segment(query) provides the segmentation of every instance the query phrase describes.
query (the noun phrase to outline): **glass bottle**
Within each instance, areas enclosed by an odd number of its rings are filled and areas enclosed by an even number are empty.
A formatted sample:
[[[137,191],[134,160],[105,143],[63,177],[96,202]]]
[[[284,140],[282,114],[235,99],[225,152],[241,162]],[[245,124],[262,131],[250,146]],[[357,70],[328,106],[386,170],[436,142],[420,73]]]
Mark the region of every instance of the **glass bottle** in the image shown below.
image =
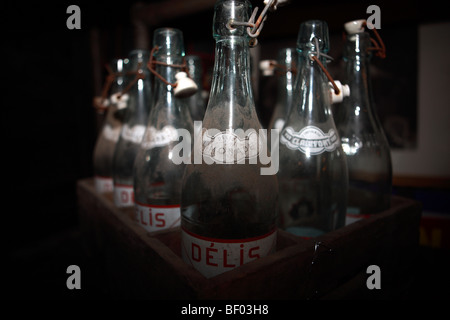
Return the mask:
[[[259,147],[255,134],[261,136],[259,130],[261,126],[257,117],[250,80],[250,66],[249,39],[244,26],[230,26],[230,20],[241,21],[248,21],[251,6],[248,0],[219,0],[215,5],[213,33],[216,42],[214,72],[209,101],[203,122],[203,128],[194,127],[195,133],[193,153],[194,162],[187,165],[183,180],[181,214],[182,212],[182,258],[208,278],[217,275],[264,256],[275,250],[276,240],[276,223],[278,188],[276,175],[261,175],[262,164],[257,154]]]
[[[114,195],[114,201],[117,207],[130,207],[134,206],[133,178],[133,170],[135,158],[144,134],[147,123],[150,106],[151,96],[152,91],[149,71],[146,65],[149,58],[149,51],[138,49],[130,52],[129,57],[130,65],[126,91],[129,96],[128,105],[124,116],[124,120],[119,139],[114,152],[113,165]]]
[[[179,143],[177,130],[181,129],[188,132],[191,137],[193,133],[193,125],[186,99],[182,99],[174,97],[174,88],[155,76],[155,101],[150,113],[144,137],[135,160],[134,171],[135,220],[149,232],[179,226],[180,220],[181,186],[185,163],[174,161],[174,157],[180,156],[190,159],[190,143],[185,155],[179,153],[175,148]],[[183,34],[180,30],[172,28],[160,28],[154,31],[153,45],[157,49],[154,54],[154,60],[166,64],[166,65],[156,64],[155,71],[169,83],[176,83],[175,74],[181,70],[168,65],[182,65],[184,54]]]
[[[95,145],[93,155],[93,161],[95,188],[99,193],[112,192],[113,190],[113,157],[116,144],[119,138],[122,122],[114,116],[118,108],[118,102],[114,95],[115,95],[125,88],[125,80],[124,73],[126,70],[126,64],[128,63],[128,59],[113,59],[109,65],[110,74],[107,76],[112,77],[109,89],[110,98],[107,101],[107,106],[105,118],[103,125]]]
[[[293,96],[296,75],[297,73],[297,52],[295,48],[284,48],[279,50],[277,58],[277,65],[275,68],[278,79],[277,98],[273,114],[268,128],[281,130],[283,127],[291,108],[294,95]]]
[[[389,208],[392,184],[392,165],[389,145],[377,115],[373,98],[370,76],[370,62],[372,54],[369,49],[372,45],[369,34],[363,31],[347,35],[343,56],[346,81],[350,88],[350,96],[345,98],[341,104],[336,107],[335,114],[336,125],[340,136],[343,149],[347,156],[349,179],[349,190],[346,225],[374,213],[380,212]]]
[[[278,176],[280,187],[280,215],[279,226],[289,232],[306,238],[315,237],[336,229],[344,225],[348,180],[346,158],[341,146],[331,111],[331,100],[330,87],[324,72],[319,65],[312,57],[316,56],[326,66],[325,54],[329,49],[328,28],[326,22],[318,20],[305,21],[300,26],[297,43],[297,49],[299,57],[298,75],[292,108],[281,134],[279,147],[280,165]]]
[[[187,99],[188,101],[191,117],[193,121],[202,121],[204,116],[205,110],[205,100],[202,95],[202,90],[203,86],[202,81],[202,62],[199,56],[193,55],[186,55],[186,61],[189,75],[194,81],[197,85],[198,89],[196,93]]]

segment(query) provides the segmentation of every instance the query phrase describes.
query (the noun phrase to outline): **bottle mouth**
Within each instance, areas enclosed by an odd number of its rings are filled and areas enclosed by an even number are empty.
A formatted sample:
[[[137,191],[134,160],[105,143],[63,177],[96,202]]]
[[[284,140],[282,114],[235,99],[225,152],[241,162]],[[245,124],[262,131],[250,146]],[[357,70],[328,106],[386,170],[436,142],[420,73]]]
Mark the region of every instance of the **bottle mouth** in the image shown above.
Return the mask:
[[[129,58],[140,59],[145,59],[145,57],[149,55],[149,51],[144,49],[135,49],[129,52]]]
[[[183,34],[181,30],[174,28],[159,28],[154,31],[153,42],[153,47],[158,47],[158,51],[155,51],[155,56],[159,56],[164,55],[164,56],[173,55],[179,55],[183,56],[185,55],[183,38]]]
[[[126,71],[129,63],[129,59],[127,58],[117,58],[111,60],[110,64],[109,64],[112,71],[115,72],[121,73]]]
[[[129,59],[129,66],[130,70],[134,70],[140,65],[142,67],[146,65],[148,61],[150,56],[150,52],[148,50],[140,49],[136,49],[131,51],[128,55]]]
[[[247,26],[234,25],[236,24],[230,25],[234,22],[246,22],[249,20],[251,12],[251,3],[247,0],[220,0],[216,2],[214,10],[213,27],[213,37],[216,39],[222,37],[233,36],[237,36],[248,37],[246,30]]]
[[[327,53],[329,50],[329,41],[328,26],[326,22],[321,20],[308,20],[310,21],[303,22],[300,26],[297,41],[297,49],[302,52],[303,51],[315,51],[320,50],[320,52]]]

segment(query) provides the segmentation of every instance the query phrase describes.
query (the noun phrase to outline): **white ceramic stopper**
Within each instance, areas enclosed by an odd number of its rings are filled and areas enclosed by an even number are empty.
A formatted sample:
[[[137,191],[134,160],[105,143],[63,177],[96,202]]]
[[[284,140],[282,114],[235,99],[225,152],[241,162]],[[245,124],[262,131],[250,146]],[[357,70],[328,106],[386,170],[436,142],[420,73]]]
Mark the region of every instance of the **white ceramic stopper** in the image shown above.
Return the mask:
[[[330,88],[331,100],[333,104],[335,103],[339,103],[343,101],[344,97],[348,97],[350,94],[350,89],[348,85],[343,84],[339,81],[334,81],[340,91],[340,93],[338,94],[336,94],[333,86],[331,82],[329,82]]]
[[[191,96],[197,92],[198,88],[198,87],[196,83],[190,78],[188,76],[186,72],[178,72],[175,76],[177,85],[174,90],[174,93],[176,97],[183,98]]]
[[[129,95],[125,93],[126,94],[121,95],[119,99],[119,97],[120,93],[115,93],[110,96],[111,103],[115,104],[116,105],[118,110],[123,109],[125,109],[127,106],[127,102],[129,99]]]
[[[363,24],[367,21],[364,19],[359,19],[361,20],[356,20],[345,23],[344,26],[345,29],[348,34],[354,34],[359,33],[364,31],[364,27]]]
[[[270,76],[274,75],[274,68],[275,70],[274,63],[276,63],[276,61],[274,60],[263,60],[259,62],[259,67],[262,72],[263,76]]]

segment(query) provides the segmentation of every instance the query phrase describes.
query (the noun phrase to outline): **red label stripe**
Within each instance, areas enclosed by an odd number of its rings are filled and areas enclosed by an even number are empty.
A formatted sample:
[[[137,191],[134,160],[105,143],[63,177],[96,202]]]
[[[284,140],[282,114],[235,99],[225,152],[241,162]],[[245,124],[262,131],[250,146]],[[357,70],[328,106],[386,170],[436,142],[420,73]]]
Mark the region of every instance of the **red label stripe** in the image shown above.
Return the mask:
[[[212,242],[225,243],[236,243],[249,242],[259,240],[267,237],[271,235],[275,232],[276,232],[276,228],[275,228],[271,231],[263,235],[250,238],[238,239],[223,239],[211,238],[203,236],[198,235],[191,232],[182,227],[182,231],[185,232],[191,236],[199,239]]]
[[[358,214],[348,213],[346,214],[348,217],[357,218],[361,218],[365,219],[371,217],[371,215],[369,214]]]
[[[133,185],[129,185],[125,184],[114,183],[114,187],[122,187],[129,188],[133,188]]]
[[[96,174],[95,176],[94,174],[94,178],[107,179],[112,179],[112,176],[104,176]]]
[[[155,208],[180,208],[180,205],[160,205],[146,204],[139,202],[135,201],[135,203],[141,206]]]

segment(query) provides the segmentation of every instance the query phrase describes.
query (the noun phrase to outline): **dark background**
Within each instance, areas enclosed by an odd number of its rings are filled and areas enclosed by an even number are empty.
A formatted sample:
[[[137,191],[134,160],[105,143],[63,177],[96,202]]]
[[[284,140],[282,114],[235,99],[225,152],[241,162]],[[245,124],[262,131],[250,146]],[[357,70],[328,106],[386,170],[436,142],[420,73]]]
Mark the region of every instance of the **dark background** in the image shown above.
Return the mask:
[[[77,216],[76,180],[93,176],[92,165],[92,152],[102,118],[92,107],[92,97],[99,92],[98,69],[103,82],[105,71],[102,66],[114,57],[124,57],[134,46],[134,28],[130,19],[130,10],[135,1],[60,2],[56,4],[26,1],[7,4],[2,10],[2,45],[4,78],[2,111],[3,152],[6,192],[3,200],[5,261],[7,292],[13,298],[45,299],[109,298],[97,281],[95,271],[83,274],[83,290],[71,291],[66,288],[66,267],[76,263],[83,270],[98,270],[84,255],[80,244]],[[449,20],[449,14],[439,3],[433,4],[428,1],[344,1],[309,2],[297,1],[269,16],[259,40],[264,49],[260,58],[272,58],[277,46],[295,40],[299,25],[304,20],[318,18],[328,22],[331,34],[340,37],[343,22],[367,16],[365,10],[369,4],[378,4],[382,11],[382,30],[416,30],[419,24]],[[150,35],[154,28],[162,26],[178,27],[183,30],[187,51],[202,55],[207,70],[212,64],[214,44],[211,34],[212,7],[155,22],[147,27]],[[417,268],[418,274],[416,288],[405,299],[449,298],[449,293],[437,284],[448,278],[448,251],[443,249],[421,247]],[[75,3],[81,7],[81,30],[66,29],[67,7]],[[415,198],[424,193],[407,185],[394,189],[398,194]],[[448,186],[438,190],[440,205],[448,210],[446,199],[442,200],[448,193]],[[263,122],[270,118],[270,109],[258,110]],[[406,51],[394,52],[401,57]],[[93,47],[99,49],[93,55]],[[416,53],[412,48],[412,59]]]

